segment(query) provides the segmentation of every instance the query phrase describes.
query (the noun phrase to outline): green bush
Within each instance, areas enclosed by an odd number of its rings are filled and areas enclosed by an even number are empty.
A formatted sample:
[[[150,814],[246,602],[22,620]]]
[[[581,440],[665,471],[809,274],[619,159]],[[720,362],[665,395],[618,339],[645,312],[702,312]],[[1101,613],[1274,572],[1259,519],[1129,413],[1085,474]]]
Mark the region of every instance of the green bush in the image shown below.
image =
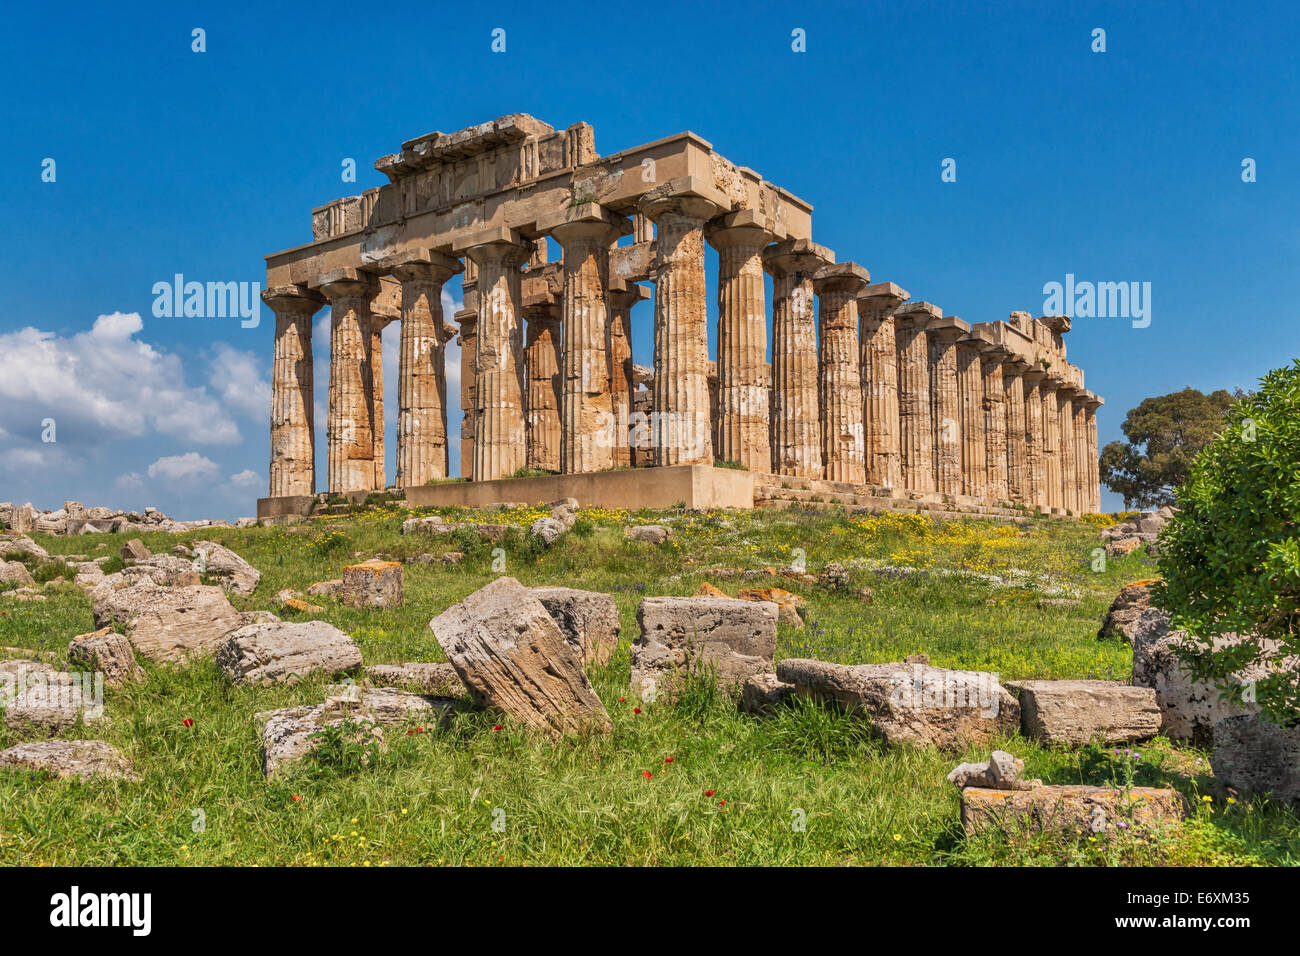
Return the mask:
[[[1260,391],[1237,402],[1225,418],[1225,428],[1193,463],[1188,479],[1176,492],[1178,510],[1161,535],[1159,564],[1164,580],[1157,588],[1157,600],[1171,615],[1172,625],[1185,629],[1191,637],[1180,654],[1197,677],[1213,680],[1227,699],[1240,702],[1253,696],[1266,717],[1285,724],[1300,718],[1300,674],[1274,669],[1252,685],[1240,686],[1227,678],[1245,666],[1279,656],[1268,647],[1276,641],[1281,654],[1300,654],[1300,362],[1270,372],[1262,379]],[[1228,634],[1242,635],[1241,641],[1215,650],[1214,638]]]

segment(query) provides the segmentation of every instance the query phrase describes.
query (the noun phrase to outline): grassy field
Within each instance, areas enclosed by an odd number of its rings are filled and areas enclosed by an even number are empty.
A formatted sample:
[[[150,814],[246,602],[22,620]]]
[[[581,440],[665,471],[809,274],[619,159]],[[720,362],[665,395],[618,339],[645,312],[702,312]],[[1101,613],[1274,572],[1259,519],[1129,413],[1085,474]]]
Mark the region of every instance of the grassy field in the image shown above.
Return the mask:
[[[614,721],[612,734],[553,742],[486,713],[462,712],[447,727],[388,733],[388,749],[364,768],[331,746],[274,783],[264,780],[254,712],[323,698],[323,680],[292,687],[234,688],[209,660],[181,668],[150,668],[147,682],[105,693],[110,725],[61,735],[104,738],[125,751],[143,780],[83,784],[0,771],[0,862],[9,864],[318,865],[793,864],[1002,865],[1296,865],[1300,860],[1300,819],[1261,798],[1229,801],[1209,774],[1207,755],[1158,739],[1142,749],[1134,783],[1176,786],[1196,807],[1194,818],[1165,833],[1126,841],[965,839],[960,832],[958,792],[943,777],[960,760],[987,759],[987,752],[953,755],[909,748],[881,752],[863,721],[808,704],[757,720],[697,686],[676,705],[644,705],[627,691],[628,644],[636,635],[635,608],[643,595],[693,593],[705,579],[733,594],[739,586],[783,585],[807,598],[803,631],[781,625],[777,654],[846,663],[894,661],[924,651],[937,666],[996,671],[1002,679],[1088,677],[1127,680],[1131,650],[1095,637],[1106,608],[1122,584],[1154,573],[1149,559],[1134,555],[1091,570],[1096,527],[1040,520],[1025,528],[974,520],[939,525],[914,516],[857,517],[804,511],[636,514],[583,509],[577,527],[546,551],[523,533],[539,512],[520,510],[474,516],[520,526],[505,546],[505,571],[527,585],[557,584],[610,592],[621,609],[623,639],[617,656],[589,673]],[[255,595],[231,600],[243,610],[271,609],[274,593],[334,577],[358,557],[464,550],[462,564],[407,564],[403,608],[358,612],[321,598],[325,618],[356,637],[367,663],[446,659],[426,626],[430,618],[495,577],[491,548],[467,536],[453,544],[398,533],[407,510],[390,508],[281,528],[217,529],[180,536],[141,535],[151,550],[167,551],[180,540],[212,539],[233,548],[264,574]],[[62,662],[69,638],[92,629],[90,600],[70,583],[54,582],[45,602],[20,603],[0,596],[0,644],[10,658],[35,648]],[[1014,736],[1000,742],[1046,783],[1108,783],[1124,774],[1108,748],[1048,749]],[[793,584],[781,577],[739,581],[709,570],[779,567],[801,559],[814,574],[833,561],[850,569],[848,585]],[[116,554],[127,536],[37,537],[50,554]],[[625,523],[670,522],[675,537],[663,546],[623,541]]]

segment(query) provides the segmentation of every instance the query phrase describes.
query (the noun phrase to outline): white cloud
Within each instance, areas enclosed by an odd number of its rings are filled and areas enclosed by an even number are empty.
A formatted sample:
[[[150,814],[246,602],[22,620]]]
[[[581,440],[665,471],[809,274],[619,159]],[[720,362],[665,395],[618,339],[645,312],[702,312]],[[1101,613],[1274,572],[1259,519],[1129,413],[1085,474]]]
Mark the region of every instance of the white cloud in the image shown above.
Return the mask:
[[[188,452],[180,455],[161,457],[148,466],[147,473],[150,478],[159,478],[170,481],[182,481],[213,477],[219,472],[218,466],[211,460],[195,452]]]
[[[271,382],[262,376],[263,364],[255,354],[235,349],[224,343],[217,343],[214,357],[209,372],[209,386],[218,394],[225,405],[254,419],[269,420],[271,399]]]
[[[229,477],[229,481],[232,486],[243,489],[261,487],[264,483],[264,479],[258,474],[250,469],[245,469],[237,473],[233,474]]]
[[[130,472],[119,476],[115,481],[115,487],[122,491],[129,492],[142,490],[144,486],[143,475],[137,472]]]

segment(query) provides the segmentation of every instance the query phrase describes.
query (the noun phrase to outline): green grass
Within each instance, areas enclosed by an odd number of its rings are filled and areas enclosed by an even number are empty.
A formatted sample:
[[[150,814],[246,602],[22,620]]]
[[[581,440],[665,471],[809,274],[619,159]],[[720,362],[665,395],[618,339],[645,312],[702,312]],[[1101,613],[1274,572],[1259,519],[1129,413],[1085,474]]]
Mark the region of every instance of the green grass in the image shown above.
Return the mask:
[[[1229,804],[1208,773],[1208,755],[1158,739],[1144,748],[1135,783],[1178,787],[1197,806],[1195,817],[1170,831],[1111,845],[1053,838],[1014,841],[991,834],[968,840],[960,834],[958,793],[943,777],[960,760],[986,759],[987,751],[952,755],[906,747],[884,752],[861,720],[804,703],[762,720],[739,714],[725,698],[694,685],[676,705],[640,703],[627,691],[628,649],[641,596],[693,593],[705,579],[726,590],[777,583],[806,597],[805,630],[779,629],[778,657],[809,656],[845,663],[894,661],[924,651],[936,665],[997,671],[1002,679],[1088,677],[1126,679],[1132,666],[1128,647],[1095,639],[1104,610],[1123,583],[1152,574],[1151,561],[1136,554],[1090,571],[1096,529],[1059,521],[1036,521],[1023,530],[978,520],[939,526],[910,516],[855,519],[833,512],[636,513],[582,509],[580,527],[542,551],[523,533],[539,510],[477,512],[441,508],[440,514],[518,526],[505,543],[506,572],[526,584],[561,584],[611,592],[620,608],[623,637],[617,656],[589,673],[614,721],[612,734],[553,741],[486,712],[459,712],[446,726],[387,730],[388,747],[365,764],[340,740],[274,783],[263,779],[255,712],[322,699],[324,680],[293,687],[234,688],[209,660],[181,668],[151,667],[147,682],[105,693],[109,727],[60,735],[101,737],[127,752],[143,780],[81,784],[0,771],[0,864],[539,865],[551,864],[1294,865],[1300,861],[1300,825],[1295,814],[1258,798]],[[460,565],[407,564],[403,608],[357,611],[322,598],[325,618],[356,637],[367,663],[446,659],[426,626],[430,618],[492,579],[493,544],[398,534],[407,510],[391,507],[284,528],[204,529],[178,538],[217,540],[236,550],[264,573],[255,595],[232,601],[243,610],[270,609],[275,592],[335,577],[358,557],[464,550]],[[45,603],[0,600],[0,647],[51,650],[61,662],[69,638],[91,628],[90,600],[71,584],[49,584]],[[1026,775],[1052,783],[1107,783],[1116,776],[1107,749],[1043,747],[1013,736],[998,743],[1026,761]],[[708,570],[777,568],[802,561],[814,575],[832,561],[850,569],[848,586],[830,587],[763,575],[743,582]],[[53,554],[116,555],[127,535],[37,539]],[[622,540],[622,527],[638,523],[671,523],[675,537],[661,546]],[[1028,571],[1031,585],[995,586],[986,576]],[[138,534],[154,551],[169,551],[179,536]],[[1045,598],[1063,596],[1073,603],[1040,607]]]

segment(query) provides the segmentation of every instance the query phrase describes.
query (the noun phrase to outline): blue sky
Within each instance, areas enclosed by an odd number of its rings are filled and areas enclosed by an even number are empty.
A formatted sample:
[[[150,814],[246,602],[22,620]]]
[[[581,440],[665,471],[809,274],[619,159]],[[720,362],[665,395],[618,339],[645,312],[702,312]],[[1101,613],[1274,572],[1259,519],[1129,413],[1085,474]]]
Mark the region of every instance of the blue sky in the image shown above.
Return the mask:
[[[595,126],[597,150],[606,154],[687,129],[813,204],[816,241],[969,322],[1004,319],[1011,310],[1043,312],[1045,282],[1077,280],[1151,282],[1151,325],[1140,329],[1124,318],[1078,318],[1066,346],[1106,404],[1099,416],[1102,443],[1118,437],[1124,412],[1145,397],[1182,388],[1250,387],[1261,374],[1299,355],[1300,209],[1296,5],[782,4],[417,5],[401,9],[348,4],[138,5],[97,8],[76,4],[15,6],[0,40],[0,74],[4,77],[0,273],[7,306],[0,314],[0,498],[55,508],[68,498],[126,508],[158,507],[181,518],[250,515],[266,484],[272,315],[251,329],[234,319],[154,318],[152,286],[181,272],[188,280],[265,282],[263,255],[309,241],[311,208],[385,182],[371,164],[412,137],[526,111],[558,128],[583,120]],[[650,364],[650,305],[634,312],[635,359]],[[357,160],[357,183],[340,181],[343,159]],[[506,52],[490,51],[492,29],[506,30]],[[206,30],[206,53],[191,52],[193,28]],[[940,181],[944,159],[956,159],[957,182]],[[792,30],[805,30],[807,52],[792,52]],[[1243,159],[1256,161],[1257,182],[1242,182]],[[1106,52],[1092,52],[1094,28],[1106,30]],[[44,419],[55,419],[56,442],[41,442]],[[55,159],[55,182],[42,182],[44,159]],[[319,334],[317,380],[328,374]]]

